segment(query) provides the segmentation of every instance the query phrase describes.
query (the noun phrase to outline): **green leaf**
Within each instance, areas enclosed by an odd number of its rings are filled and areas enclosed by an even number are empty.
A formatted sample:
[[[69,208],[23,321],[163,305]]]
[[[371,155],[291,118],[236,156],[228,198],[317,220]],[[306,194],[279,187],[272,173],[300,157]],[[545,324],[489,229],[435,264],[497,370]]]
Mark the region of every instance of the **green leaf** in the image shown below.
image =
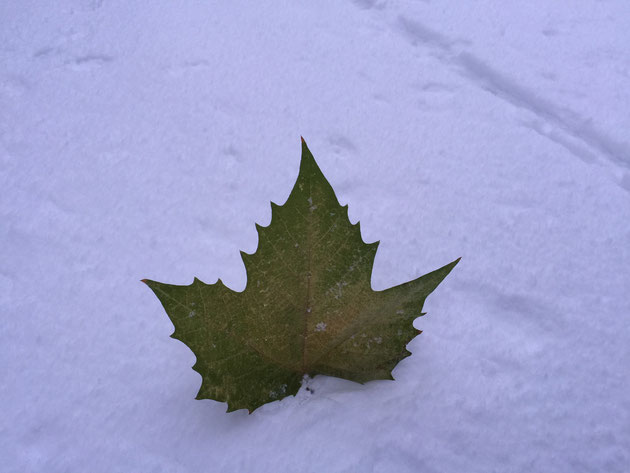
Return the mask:
[[[241,253],[248,274],[245,291],[235,292],[220,282],[208,285],[195,278],[191,285],[181,286],[143,280],[156,294],[176,329],[171,336],[185,343],[198,358],[193,368],[202,375],[202,383],[197,398],[228,402],[228,411],[244,408],[250,412],[262,405],[298,392],[304,376],[329,375],[362,383],[378,379],[393,379],[391,372],[398,362],[411,354],[405,346],[420,332],[413,327],[413,320],[422,314],[423,301],[449,273],[459,260],[409,282],[381,291],[371,290],[371,274],[378,242],[367,244],[362,241],[359,224],[350,224],[347,206],[340,205],[331,186],[320,170],[306,144],[302,139],[302,157],[297,181],[286,203],[281,206],[272,203],[272,220],[268,227],[256,226],[259,236],[258,248],[254,254]]]

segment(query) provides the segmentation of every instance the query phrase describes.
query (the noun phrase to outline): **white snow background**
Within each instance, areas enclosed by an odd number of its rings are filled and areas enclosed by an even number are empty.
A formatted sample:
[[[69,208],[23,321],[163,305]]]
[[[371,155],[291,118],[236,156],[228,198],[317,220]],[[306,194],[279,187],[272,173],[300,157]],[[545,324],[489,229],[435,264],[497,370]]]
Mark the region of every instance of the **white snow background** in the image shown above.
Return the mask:
[[[630,472],[630,3],[626,0],[433,1],[389,0],[257,1],[4,0],[0,8],[0,472],[36,472]],[[461,262],[424,304],[428,314],[414,323],[425,332],[408,345],[413,354],[394,369],[395,380],[359,384],[320,376],[298,394],[254,411],[225,414],[226,404],[194,398],[200,385],[191,350],[169,336],[174,328],[154,294],[140,281],[143,277],[174,284],[189,284],[195,276],[210,284],[220,277],[235,291],[245,288],[245,272],[238,250],[254,251],[258,243],[254,223],[268,224],[271,201],[283,203],[296,180],[302,134],[354,223],[361,220],[364,241],[381,240],[372,280],[375,290],[397,285],[461,257]]]

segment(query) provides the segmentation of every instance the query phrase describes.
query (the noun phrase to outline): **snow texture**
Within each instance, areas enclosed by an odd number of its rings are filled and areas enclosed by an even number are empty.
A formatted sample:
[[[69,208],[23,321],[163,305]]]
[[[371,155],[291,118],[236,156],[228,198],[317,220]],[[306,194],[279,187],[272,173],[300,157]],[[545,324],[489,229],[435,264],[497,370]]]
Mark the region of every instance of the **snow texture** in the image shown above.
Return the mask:
[[[630,5],[626,0],[436,1],[387,0],[260,2],[86,0],[0,1],[0,454],[2,472],[440,472],[627,472],[630,458]],[[364,241],[380,240],[372,286],[378,290],[415,278],[462,255],[461,263],[429,299],[416,326],[424,332],[407,347],[414,353],[394,370],[395,380],[360,384],[318,376],[296,396],[269,404],[249,415],[244,410],[225,415],[226,404],[194,398],[200,384],[190,349],[169,337],[174,327],[142,278],[187,285],[195,276],[210,284],[219,277],[235,291],[245,288],[245,273],[238,250],[253,252],[258,244],[254,223],[268,224],[271,201],[283,203],[297,177],[302,134],[354,222],[360,219]]]

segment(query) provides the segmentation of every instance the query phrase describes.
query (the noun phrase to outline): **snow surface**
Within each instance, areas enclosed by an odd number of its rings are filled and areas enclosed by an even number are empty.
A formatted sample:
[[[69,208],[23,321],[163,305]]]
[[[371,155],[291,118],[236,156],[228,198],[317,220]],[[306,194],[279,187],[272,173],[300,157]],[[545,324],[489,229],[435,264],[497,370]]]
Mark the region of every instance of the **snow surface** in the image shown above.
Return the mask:
[[[88,0],[7,0],[0,3],[0,470],[13,472],[630,472],[630,59],[630,3],[626,0],[432,1],[390,0],[251,2]],[[169,337],[173,328],[158,301],[140,278],[187,285],[195,276],[210,283],[220,277],[236,291],[245,287],[245,273],[238,250],[253,251],[258,243],[254,223],[268,224],[271,200],[282,204],[296,179],[302,134],[353,220],[361,220],[364,241],[381,240],[372,283],[376,290],[399,284],[462,256],[462,261],[424,305],[428,315],[415,323],[425,332],[408,345],[413,354],[394,369],[396,380],[359,384],[318,376],[296,396],[269,404],[249,415],[244,411],[225,414],[226,404],[194,400],[200,383],[191,350]]]

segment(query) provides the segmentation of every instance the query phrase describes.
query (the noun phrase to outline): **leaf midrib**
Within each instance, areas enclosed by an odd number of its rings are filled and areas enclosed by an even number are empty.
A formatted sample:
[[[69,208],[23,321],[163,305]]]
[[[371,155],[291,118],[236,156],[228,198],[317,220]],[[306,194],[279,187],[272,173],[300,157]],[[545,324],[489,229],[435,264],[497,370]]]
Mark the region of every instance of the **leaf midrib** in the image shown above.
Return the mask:
[[[311,308],[311,315],[313,310],[311,303],[311,281],[312,275],[311,271],[312,263],[312,214],[314,213],[309,210],[306,220],[307,222],[307,230],[306,234],[307,240],[307,269],[306,278],[307,276],[306,300],[303,312],[302,355],[301,371],[303,376],[307,370],[306,363],[307,337],[308,327],[308,309]],[[309,179],[309,198],[312,199],[312,184]]]

